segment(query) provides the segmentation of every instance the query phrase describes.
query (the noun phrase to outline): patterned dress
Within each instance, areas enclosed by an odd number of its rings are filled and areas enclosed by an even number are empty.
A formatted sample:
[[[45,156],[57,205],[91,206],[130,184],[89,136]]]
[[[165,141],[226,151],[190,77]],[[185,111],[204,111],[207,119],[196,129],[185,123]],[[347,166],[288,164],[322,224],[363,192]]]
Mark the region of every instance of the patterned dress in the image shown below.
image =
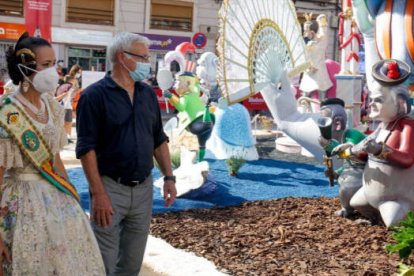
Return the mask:
[[[0,166],[6,168],[6,174],[3,180],[0,208],[0,235],[4,242],[9,248],[12,255],[11,265],[3,261],[3,269],[4,275],[105,275],[102,258],[88,219],[81,207],[72,197],[60,191],[42,177],[39,173],[22,154],[17,145],[14,144],[4,129],[0,128]],[[53,154],[58,153],[66,143],[66,135],[63,129],[63,121],[64,111],[50,95],[42,95],[42,99],[46,105],[49,116],[47,124],[43,124],[33,120],[36,128],[41,132]],[[11,95],[11,100],[23,108],[23,106]]]

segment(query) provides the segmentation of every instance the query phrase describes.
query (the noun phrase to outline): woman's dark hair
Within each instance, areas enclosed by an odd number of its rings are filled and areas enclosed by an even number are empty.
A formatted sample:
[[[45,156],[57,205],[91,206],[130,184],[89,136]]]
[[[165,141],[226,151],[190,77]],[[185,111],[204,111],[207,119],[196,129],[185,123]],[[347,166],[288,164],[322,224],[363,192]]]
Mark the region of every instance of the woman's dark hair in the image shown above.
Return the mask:
[[[28,33],[26,32],[21,35],[14,48],[12,47],[9,48],[6,54],[7,60],[7,66],[9,75],[14,84],[17,85],[24,80],[24,77],[18,68],[18,64],[23,64],[23,65],[32,69],[36,69],[36,61],[35,50],[40,47],[46,46],[51,47],[51,44],[47,40],[37,37],[30,37]],[[34,72],[25,68],[21,67],[22,70],[26,76],[31,76]]]

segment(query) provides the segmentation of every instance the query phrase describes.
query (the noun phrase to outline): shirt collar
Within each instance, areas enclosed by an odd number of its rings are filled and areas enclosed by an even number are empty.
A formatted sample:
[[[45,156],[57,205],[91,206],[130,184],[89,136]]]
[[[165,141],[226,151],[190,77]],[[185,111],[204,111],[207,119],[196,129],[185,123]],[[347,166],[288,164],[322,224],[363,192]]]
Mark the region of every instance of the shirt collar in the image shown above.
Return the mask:
[[[108,87],[113,88],[120,88],[120,86],[112,79],[111,75],[112,71],[108,71],[105,76],[105,80]],[[142,86],[141,82],[135,82],[135,89],[140,88]]]
[[[111,75],[112,71],[108,71],[105,76],[105,81],[107,82],[107,86],[111,88],[117,88],[120,86],[112,79]]]

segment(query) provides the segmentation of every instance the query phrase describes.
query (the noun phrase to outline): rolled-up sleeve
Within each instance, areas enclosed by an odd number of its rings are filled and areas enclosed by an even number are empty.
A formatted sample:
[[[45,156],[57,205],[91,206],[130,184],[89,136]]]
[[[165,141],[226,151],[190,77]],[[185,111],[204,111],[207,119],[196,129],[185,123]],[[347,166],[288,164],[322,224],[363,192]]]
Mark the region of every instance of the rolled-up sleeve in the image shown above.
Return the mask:
[[[96,149],[98,142],[99,132],[99,128],[101,124],[102,120],[102,114],[101,109],[99,106],[99,102],[96,96],[95,97],[90,93],[84,93],[80,98],[77,106],[76,115],[77,144],[76,145],[76,158],[80,159],[79,158],[88,152]]]

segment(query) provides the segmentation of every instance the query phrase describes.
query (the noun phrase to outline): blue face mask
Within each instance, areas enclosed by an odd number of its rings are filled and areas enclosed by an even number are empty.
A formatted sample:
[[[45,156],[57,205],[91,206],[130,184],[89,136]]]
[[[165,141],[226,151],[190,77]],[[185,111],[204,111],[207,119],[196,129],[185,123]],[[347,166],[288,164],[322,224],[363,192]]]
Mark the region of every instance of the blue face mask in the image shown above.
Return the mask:
[[[137,82],[137,81],[141,81],[147,78],[150,73],[151,64],[149,63],[136,62],[136,68],[134,71],[130,71],[129,73],[132,79]]]

